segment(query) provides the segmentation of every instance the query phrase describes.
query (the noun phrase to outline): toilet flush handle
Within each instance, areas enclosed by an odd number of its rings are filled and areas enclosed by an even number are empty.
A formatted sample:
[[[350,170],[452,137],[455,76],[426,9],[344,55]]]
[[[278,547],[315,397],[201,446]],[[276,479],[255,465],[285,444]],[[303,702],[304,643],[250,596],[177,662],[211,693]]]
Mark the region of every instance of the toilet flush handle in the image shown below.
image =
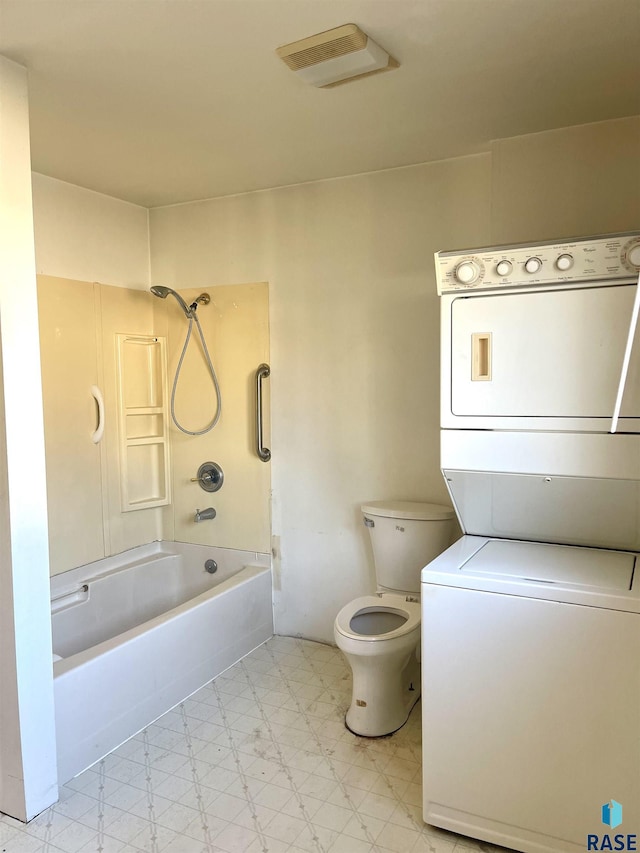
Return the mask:
[[[366,517],[364,517],[364,525],[367,527],[372,528],[376,525],[375,524],[373,520]]]

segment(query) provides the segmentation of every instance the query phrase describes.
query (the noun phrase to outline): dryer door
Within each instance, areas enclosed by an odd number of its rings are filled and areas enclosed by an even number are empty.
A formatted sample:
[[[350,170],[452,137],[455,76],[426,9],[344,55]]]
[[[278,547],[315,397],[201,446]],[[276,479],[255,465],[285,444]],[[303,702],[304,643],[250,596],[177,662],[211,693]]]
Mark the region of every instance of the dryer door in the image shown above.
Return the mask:
[[[457,417],[549,419],[602,419],[602,429],[607,429],[613,413],[635,294],[635,285],[627,284],[569,289],[554,289],[505,294],[501,293],[454,299],[451,304],[451,413]],[[624,418],[640,418],[640,347],[634,347],[622,412]]]

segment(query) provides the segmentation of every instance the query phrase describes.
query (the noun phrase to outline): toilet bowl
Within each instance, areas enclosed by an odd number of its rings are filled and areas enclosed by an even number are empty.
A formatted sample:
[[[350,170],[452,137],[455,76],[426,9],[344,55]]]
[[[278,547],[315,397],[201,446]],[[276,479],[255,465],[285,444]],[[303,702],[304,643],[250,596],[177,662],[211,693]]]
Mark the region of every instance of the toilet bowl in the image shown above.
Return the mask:
[[[354,733],[363,736],[376,737],[394,732],[404,724],[420,695],[420,669],[418,656],[420,640],[420,603],[410,597],[389,593],[359,597],[342,608],[335,619],[334,634],[336,642],[351,666],[353,681],[352,701],[345,718],[346,725]]]
[[[405,723],[420,694],[420,570],[452,543],[454,513],[451,508],[434,504],[403,501],[379,501],[361,507],[371,539],[378,593],[355,598],[341,609],[334,622],[334,639],[351,666],[353,681],[352,701],[345,717],[346,726],[357,735],[377,737],[393,733]]]

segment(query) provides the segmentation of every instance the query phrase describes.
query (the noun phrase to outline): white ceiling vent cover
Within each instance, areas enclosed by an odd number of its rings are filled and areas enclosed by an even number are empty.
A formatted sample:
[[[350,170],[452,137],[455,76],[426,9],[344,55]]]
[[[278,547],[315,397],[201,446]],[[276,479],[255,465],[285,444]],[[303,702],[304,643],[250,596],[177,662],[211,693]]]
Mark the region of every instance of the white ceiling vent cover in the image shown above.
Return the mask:
[[[400,64],[354,24],[347,24],[280,47],[276,51],[279,57],[304,81],[317,87],[331,87],[356,79],[396,68]]]

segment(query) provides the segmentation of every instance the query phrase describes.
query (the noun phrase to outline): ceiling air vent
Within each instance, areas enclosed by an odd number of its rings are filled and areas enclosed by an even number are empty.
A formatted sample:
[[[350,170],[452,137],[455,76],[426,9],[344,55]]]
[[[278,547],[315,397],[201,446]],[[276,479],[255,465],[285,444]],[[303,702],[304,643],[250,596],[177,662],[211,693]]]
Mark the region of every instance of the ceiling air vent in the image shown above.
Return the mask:
[[[314,86],[326,88],[336,86],[349,81],[396,68],[400,64],[354,24],[347,24],[277,48],[277,55],[304,81]]]

